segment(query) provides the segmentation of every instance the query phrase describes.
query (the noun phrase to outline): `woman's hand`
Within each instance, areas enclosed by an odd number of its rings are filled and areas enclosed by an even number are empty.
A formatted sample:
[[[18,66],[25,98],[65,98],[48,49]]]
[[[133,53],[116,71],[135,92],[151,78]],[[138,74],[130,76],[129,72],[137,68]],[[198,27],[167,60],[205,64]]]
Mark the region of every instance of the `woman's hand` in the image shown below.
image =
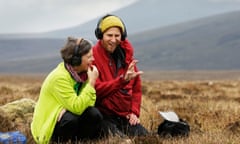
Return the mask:
[[[144,72],[140,71],[135,71],[134,66],[135,68],[135,66],[138,61],[137,60],[133,60],[129,65],[129,66],[126,73],[125,74],[124,79],[127,81],[131,81],[129,80],[133,79]]]
[[[96,80],[97,79],[99,75],[98,68],[97,70],[96,66],[92,65],[88,67],[88,73],[87,71],[89,82],[94,88]]]

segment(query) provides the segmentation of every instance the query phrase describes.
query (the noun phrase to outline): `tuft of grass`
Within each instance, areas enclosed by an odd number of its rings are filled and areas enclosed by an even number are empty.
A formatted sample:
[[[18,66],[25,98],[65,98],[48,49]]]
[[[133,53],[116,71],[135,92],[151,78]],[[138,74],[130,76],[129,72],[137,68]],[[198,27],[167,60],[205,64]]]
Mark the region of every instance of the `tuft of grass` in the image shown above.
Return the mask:
[[[144,137],[133,137],[128,140],[117,137],[111,137],[111,138],[94,141],[88,141],[85,143],[108,144],[121,143],[144,144],[152,143],[171,144],[176,144],[174,143],[183,144],[188,143],[195,144],[204,143],[208,144],[217,143],[226,143],[237,144],[240,140],[240,94],[240,80],[161,80],[157,81],[157,80],[152,81],[144,80],[142,86],[143,93],[140,118],[141,122],[149,131],[151,135]],[[10,76],[8,77],[0,75],[0,105],[2,105],[21,98],[30,98],[34,100],[37,100],[43,78],[44,77],[35,77],[31,76],[27,77],[17,76]],[[158,126],[163,120],[158,113],[158,111],[175,111],[179,116],[181,118],[185,120],[189,123],[191,129],[189,137],[164,138],[157,135],[157,130]],[[0,131],[4,131],[19,130],[27,136],[29,144],[34,143],[30,130],[30,125],[32,114],[29,114],[27,119],[22,120],[20,116],[13,121],[4,116],[4,114],[0,116],[1,121]]]

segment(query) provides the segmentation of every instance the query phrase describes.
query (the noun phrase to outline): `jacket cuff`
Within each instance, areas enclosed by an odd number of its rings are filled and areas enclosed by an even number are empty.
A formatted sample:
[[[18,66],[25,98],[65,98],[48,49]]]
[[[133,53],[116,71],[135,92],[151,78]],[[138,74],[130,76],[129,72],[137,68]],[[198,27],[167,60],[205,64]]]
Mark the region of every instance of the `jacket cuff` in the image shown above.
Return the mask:
[[[129,83],[129,81],[127,81],[124,79],[124,75],[123,74],[119,76],[119,80],[122,85],[125,85]]]

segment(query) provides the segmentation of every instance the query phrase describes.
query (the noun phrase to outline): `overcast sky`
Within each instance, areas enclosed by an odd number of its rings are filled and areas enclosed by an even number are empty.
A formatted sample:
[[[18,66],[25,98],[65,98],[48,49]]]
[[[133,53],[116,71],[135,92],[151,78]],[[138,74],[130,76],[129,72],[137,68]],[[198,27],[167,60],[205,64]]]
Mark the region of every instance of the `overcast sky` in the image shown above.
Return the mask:
[[[138,1],[139,0],[0,0],[0,33],[5,33],[38,32],[45,32],[75,26],[102,15],[116,10],[120,8]],[[221,3],[219,2],[227,3],[225,4],[234,2],[239,4],[240,0],[208,0],[217,3]]]
[[[130,4],[138,0],[0,0],[0,33],[10,33],[33,32],[44,32],[62,28],[65,28],[73,26],[78,25],[87,21],[95,18],[109,12],[113,11]]]

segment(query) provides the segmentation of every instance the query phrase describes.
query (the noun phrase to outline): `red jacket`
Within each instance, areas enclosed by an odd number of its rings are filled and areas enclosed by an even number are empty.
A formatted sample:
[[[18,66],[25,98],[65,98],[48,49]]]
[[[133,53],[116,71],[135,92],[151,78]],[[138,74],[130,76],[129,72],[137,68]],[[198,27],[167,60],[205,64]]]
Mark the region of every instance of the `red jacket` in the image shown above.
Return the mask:
[[[95,85],[97,97],[96,106],[103,114],[116,115],[124,117],[128,114],[133,113],[139,117],[140,112],[141,98],[142,94],[141,87],[141,80],[139,76],[134,79],[127,82],[123,79],[123,77],[129,65],[133,59],[133,48],[131,44],[130,44],[128,40],[122,41],[120,44],[124,50],[126,54],[125,61],[127,65],[126,68],[120,68],[116,74],[116,66],[114,61],[101,45],[100,39],[93,48],[94,64],[97,68],[99,72],[99,77],[97,80]],[[135,65],[135,69],[137,72],[137,68]]]

